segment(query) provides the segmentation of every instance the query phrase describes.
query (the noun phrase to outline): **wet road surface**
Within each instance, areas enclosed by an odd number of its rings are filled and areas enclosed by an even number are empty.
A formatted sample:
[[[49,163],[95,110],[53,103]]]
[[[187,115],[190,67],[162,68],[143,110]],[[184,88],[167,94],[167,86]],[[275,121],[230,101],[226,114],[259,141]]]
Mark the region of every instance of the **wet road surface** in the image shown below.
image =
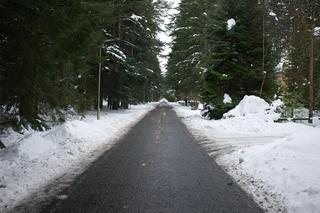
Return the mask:
[[[141,213],[200,213],[204,212],[217,213],[221,212],[230,213],[234,212],[255,213],[262,212],[248,195],[240,189],[239,185],[233,184],[231,179],[197,143],[172,109],[167,105],[157,107],[140,122],[116,145],[98,160],[85,172],[77,178],[70,188],[65,191],[65,199],[57,199],[41,212],[70,213],[110,213],[114,212]]]

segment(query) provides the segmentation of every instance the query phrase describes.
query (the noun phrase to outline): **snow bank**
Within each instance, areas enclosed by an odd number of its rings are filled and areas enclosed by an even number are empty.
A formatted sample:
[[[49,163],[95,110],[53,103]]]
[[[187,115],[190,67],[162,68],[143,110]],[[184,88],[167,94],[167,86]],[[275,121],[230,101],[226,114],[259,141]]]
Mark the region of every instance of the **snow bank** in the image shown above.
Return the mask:
[[[282,104],[280,100],[276,100],[275,102],[270,105],[264,100],[258,97],[254,96],[245,96],[235,108],[224,114],[225,119],[226,118],[235,117],[243,117],[246,119],[253,117],[258,120],[273,121],[279,119],[280,115],[281,114],[277,113],[277,108],[281,106]]]
[[[235,108],[224,114],[224,119],[218,120],[204,120],[201,116],[200,111],[192,111],[187,107],[183,107],[176,105],[174,108],[180,117],[182,117],[191,130],[206,132],[206,134],[216,138],[221,136],[226,137],[226,134],[231,137],[235,136],[235,138],[244,137],[259,137],[263,136],[270,137],[278,137],[278,138],[286,136],[298,130],[309,128],[304,125],[293,123],[277,123],[273,121],[276,120],[280,117],[280,113],[278,113],[278,108],[283,105],[279,99],[270,104],[258,97],[254,96],[245,96],[243,99]]]
[[[18,139],[17,143],[10,143],[12,146],[7,149],[0,151],[0,213],[13,207],[31,194],[37,191],[61,176],[70,174],[80,172],[101,154],[112,146],[112,144],[125,134],[128,129],[143,117],[146,113],[154,108],[155,104],[146,104],[148,105],[132,106],[130,110],[114,112],[103,112],[101,116],[101,120],[96,120],[95,114],[88,115],[85,119],[68,121],[63,124],[45,132],[39,132],[31,131],[19,136],[19,134],[12,132],[6,138],[10,140]]]
[[[0,139],[6,147],[9,147],[15,144],[15,142],[19,141],[20,140],[26,136],[22,134],[20,134],[16,132],[11,128],[7,128],[9,129],[4,130],[3,135],[0,135]]]
[[[218,162],[229,165],[238,165],[235,169],[244,172],[252,177],[256,180],[260,180],[264,183],[271,187],[271,189],[285,198],[284,201],[288,211],[296,213],[301,212],[309,213],[314,212],[320,212],[320,137],[320,129],[311,127],[306,131],[301,131],[269,144],[255,146],[237,151],[229,155],[224,155]],[[234,174],[239,174],[239,171],[230,171]],[[241,163],[238,162],[241,158]]]
[[[262,208],[269,212],[278,212],[287,211],[295,213],[300,212],[312,213],[320,211],[320,128],[291,122],[281,123],[273,122],[280,116],[276,111],[283,103],[279,100],[269,104],[262,99],[254,96],[245,96],[243,100],[233,109],[224,115],[224,119],[218,120],[206,120],[202,118],[199,111],[193,111],[189,108],[173,104],[175,110],[192,133],[210,154],[215,157],[217,161],[248,193],[252,194],[256,202],[260,204]]]

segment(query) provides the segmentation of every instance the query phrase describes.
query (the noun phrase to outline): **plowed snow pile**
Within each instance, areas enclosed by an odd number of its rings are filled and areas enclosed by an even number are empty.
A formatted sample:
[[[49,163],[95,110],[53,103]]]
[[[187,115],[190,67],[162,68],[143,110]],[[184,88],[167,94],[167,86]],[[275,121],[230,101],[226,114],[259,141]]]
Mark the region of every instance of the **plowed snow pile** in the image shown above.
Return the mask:
[[[253,195],[255,200],[268,212],[273,212],[286,211],[294,213],[303,212],[307,213],[320,212],[320,128],[291,122],[281,123],[273,122],[280,117],[277,108],[282,105],[281,101],[276,101],[271,104],[256,96],[245,96],[241,102],[233,109],[224,115],[224,119],[211,121],[202,119],[199,111],[193,111],[188,108],[175,105],[175,109],[191,131],[196,137],[205,141],[204,145],[212,155],[217,156],[218,163],[224,167],[244,189]]]
[[[120,111],[110,111],[101,113],[101,120],[97,120],[95,114],[89,114],[82,120],[75,119],[68,121],[61,125],[44,132],[39,132],[30,130],[26,130],[24,134],[19,134],[11,130],[7,132],[7,135],[2,136],[2,140],[9,148],[0,151],[0,212],[4,212],[13,207],[26,198],[62,176],[74,176],[79,173],[102,153],[107,150],[137,122],[149,111],[153,109],[156,104],[145,104],[147,105],[131,106],[130,110]]]
[[[238,178],[242,178],[239,174],[244,173],[251,176],[254,180],[261,181],[271,187],[270,190],[282,195],[284,198],[284,202],[288,212],[306,212],[304,213],[312,212],[316,213],[320,212],[320,128],[311,128],[306,131],[300,131],[284,138],[269,144],[259,145],[239,150],[228,155],[223,156],[218,160],[221,164],[229,166],[235,165],[237,166],[232,168],[241,171],[229,171]]]

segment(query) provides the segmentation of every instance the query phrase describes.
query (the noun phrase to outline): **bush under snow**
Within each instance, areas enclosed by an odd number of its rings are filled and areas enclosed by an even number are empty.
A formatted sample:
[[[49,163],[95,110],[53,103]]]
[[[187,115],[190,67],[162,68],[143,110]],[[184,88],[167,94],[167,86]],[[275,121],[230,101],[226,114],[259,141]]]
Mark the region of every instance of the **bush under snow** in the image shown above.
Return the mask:
[[[281,105],[282,107],[282,102],[279,100],[274,101],[272,104],[268,104],[265,100],[256,96],[245,96],[235,108],[224,114],[224,118],[230,118],[234,117],[243,118],[250,118],[254,117],[255,119],[259,119],[267,121],[272,121],[276,120],[280,118],[280,114],[278,110]]]

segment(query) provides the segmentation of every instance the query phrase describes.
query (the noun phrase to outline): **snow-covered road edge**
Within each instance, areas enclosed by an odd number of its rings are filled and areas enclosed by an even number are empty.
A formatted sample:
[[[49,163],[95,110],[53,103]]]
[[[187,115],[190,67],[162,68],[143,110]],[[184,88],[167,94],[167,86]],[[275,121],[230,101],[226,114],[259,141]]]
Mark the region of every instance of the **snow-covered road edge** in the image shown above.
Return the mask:
[[[0,212],[6,212],[25,201],[30,199],[30,195],[36,193],[47,186],[53,183],[58,183],[60,178],[68,181],[80,173],[103,153],[109,149],[149,112],[155,108],[156,103],[151,103],[145,105],[131,106],[129,110],[102,112],[101,120],[97,121],[93,113],[86,116],[85,120],[72,120],[44,132],[34,132],[30,133],[16,144],[7,149],[0,151]],[[8,138],[20,138],[8,134]]]
[[[193,111],[186,107],[183,107],[173,103],[174,109],[193,135],[208,152],[227,173],[249,194],[253,197],[256,202],[267,212],[293,212],[291,213],[306,212],[311,213],[320,211],[320,185],[319,181],[320,175],[320,169],[318,166],[320,162],[320,146],[319,142],[320,134],[320,128],[290,122],[284,123],[276,123],[267,119],[268,115],[253,114],[246,116],[235,116],[234,118],[218,120],[206,120],[200,117],[200,111]]]
[[[217,131],[208,124],[212,121],[201,118],[199,111],[191,110],[186,107],[182,107],[174,103],[170,103],[175,111],[191,133],[197,140],[201,146],[205,148],[210,156],[214,158],[215,160],[246,193],[250,195],[259,206],[267,212],[286,212],[283,197],[279,194],[273,192],[269,186],[259,180],[256,180],[251,176],[242,170],[239,170],[237,166],[231,164],[231,161],[226,161],[223,157],[243,147],[249,147],[260,143],[245,144],[245,140],[253,141],[259,139],[259,136],[242,135],[238,133],[224,137],[222,132]],[[276,136],[274,135],[271,137],[261,136],[262,144],[269,143],[276,138],[285,137],[280,135]]]
[[[308,130],[297,131],[282,139],[277,140],[269,144],[259,145],[239,150],[219,158],[218,162],[226,167],[229,173],[234,177],[240,180],[245,187],[255,195],[256,199],[261,199],[261,195],[257,194],[254,190],[263,187],[272,193],[266,198],[273,199],[277,196],[274,195],[275,191],[283,197],[283,202],[286,208],[287,212],[294,213],[298,213],[302,212],[309,213],[316,213],[320,212],[320,182],[320,170],[319,166],[320,162],[320,129],[315,127],[309,127]],[[248,186],[253,185],[252,191]],[[271,207],[265,206],[269,210]],[[246,178],[250,175],[250,179]],[[275,209],[273,212],[277,212]]]
[[[229,154],[225,155],[222,155],[215,158],[216,162],[220,165],[223,170],[228,173],[231,177],[245,192],[251,196],[254,200],[261,208],[264,212],[277,213],[284,213],[288,212],[285,203],[285,197],[281,194],[277,193],[274,189],[263,181],[264,180],[257,179],[251,175],[245,170],[238,166],[239,162],[234,161],[229,159]]]

